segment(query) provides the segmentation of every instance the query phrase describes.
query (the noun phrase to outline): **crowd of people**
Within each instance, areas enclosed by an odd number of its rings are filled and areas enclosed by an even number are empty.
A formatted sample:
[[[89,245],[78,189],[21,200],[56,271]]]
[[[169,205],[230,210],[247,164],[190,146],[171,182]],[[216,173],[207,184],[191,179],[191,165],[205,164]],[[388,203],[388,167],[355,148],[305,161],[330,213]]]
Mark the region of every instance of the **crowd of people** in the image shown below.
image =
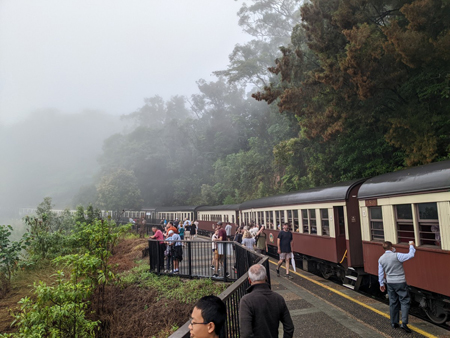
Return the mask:
[[[198,220],[192,222],[186,218],[182,223],[177,218],[174,222],[170,221],[162,220],[160,226],[154,224],[152,227],[153,234],[148,238],[154,239],[159,241],[159,263],[160,269],[167,273],[179,274],[179,264],[183,258],[183,245],[182,241],[185,239],[195,239],[198,231]],[[164,259],[166,262],[166,266],[164,270]]]
[[[237,226],[233,232],[233,225],[227,223],[225,227],[221,221],[220,221],[213,225],[214,232],[211,237],[211,247],[212,251],[211,268],[213,271],[213,277],[218,277],[220,272],[224,265],[224,256],[232,250],[233,246],[231,245],[226,248],[223,242],[228,241],[244,246],[251,251],[255,251],[260,254],[268,254],[266,226],[253,223],[243,226]],[[160,267],[161,271],[175,273],[179,273],[179,263],[183,258],[183,240],[192,240],[196,238],[198,234],[198,227],[199,223],[197,220],[193,222],[186,218],[183,222],[176,219],[173,221],[161,220],[160,226],[152,225],[153,234],[149,238],[159,240],[160,260]],[[285,224],[277,239],[278,252],[280,255],[279,267],[285,260],[286,264],[286,274],[289,278],[289,259],[293,257],[291,245],[292,241],[292,235],[290,232],[289,225]],[[229,274],[226,270],[223,274],[229,276]],[[278,267],[277,272],[279,274]]]
[[[250,285],[246,295],[239,301],[240,337],[257,337],[261,336],[278,337],[278,328],[279,322],[283,323],[284,337],[292,337],[294,329],[290,315],[283,297],[271,291],[266,281],[266,271],[263,265],[256,264],[249,268],[248,276]],[[391,325],[394,329],[399,327],[408,333],[412,333],[407,325],[410,300],[403,268],[403,262],[414,257],[415,251],[414,242],[410,242],[410,250],[408,254],[396,253],[391,242],[384,242],[383,247],[386,253],[379,259],[379,275],[380,291],[389,293]],[[261,254],[267,253],[267,236],[264,225],[252,224],[248,226],[238,226],[232,237],[232,225],[228,224],[224,227],[222,222],[218,222],[214,226],[214,232],[211,238],[212,253],[211,268],[214,272],[213,276],[217,277],[224,264],[224,256],[233,248],[232,243],[223,243],[227,241],[242,245]],[[162,223],[164,226],[163,231],[154,224],[151,238],[159,241],[160,255],[163,259],[160,263],[160,268],[164,266],[164,256],[167,260],[166,273],[173,265],[173,273],[179,273],[179,263],[183,258],[183,239],[196,239],[199,221],[192,222],[187,219],[182,223],[177,220]],[[223,337],[225,331],[226,307],[218,297],[208,296],[199,300],[191,315],[190,329],[191,337]],[[277,238],[277,249],[279,256],[276,272],[280,277],[280,266],[285,263],[286,277],[291,278],[289,266],[293,259],[293,238],[289,224],[285,223]],[[399,310],[402,314],[402,321],[399,325]],[[259,321],[255,324],[257,318],[264,318],[264,321]],[[261,304],[271,304],[269,308]],[[229,245],[229,249],[224,249]]]

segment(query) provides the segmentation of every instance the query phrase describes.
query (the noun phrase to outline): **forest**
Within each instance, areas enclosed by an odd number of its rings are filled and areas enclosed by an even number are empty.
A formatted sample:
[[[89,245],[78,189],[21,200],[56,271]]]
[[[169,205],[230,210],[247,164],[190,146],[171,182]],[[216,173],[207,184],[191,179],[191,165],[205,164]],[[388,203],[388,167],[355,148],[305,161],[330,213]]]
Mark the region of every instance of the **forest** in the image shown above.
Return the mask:
[[[358,178],[368,177],[408,167],[448,159],[450,154],[450,95],[450,2],[435,0],[419,0],[285,1],[255,0],[242,6],[238,14],[240,27],[253,38],[248,43],[236,46],[229,56],[228,68],[214,72],[218,79],[210,82],[200,79],[197,83],[199,92],[189,97],[174,95],[167,101],[156,95],[145,99],[141,107],[132,113],[123,115],[122,119],[133,126],[127,132],[117,133],[105,140],[99,161],[101,169],[94,183],[83,186],[75,197],[73,204],[92,204],[100,208],[119,210],[146,207],[205,204],[212,205],[238,203],[250,199]]]

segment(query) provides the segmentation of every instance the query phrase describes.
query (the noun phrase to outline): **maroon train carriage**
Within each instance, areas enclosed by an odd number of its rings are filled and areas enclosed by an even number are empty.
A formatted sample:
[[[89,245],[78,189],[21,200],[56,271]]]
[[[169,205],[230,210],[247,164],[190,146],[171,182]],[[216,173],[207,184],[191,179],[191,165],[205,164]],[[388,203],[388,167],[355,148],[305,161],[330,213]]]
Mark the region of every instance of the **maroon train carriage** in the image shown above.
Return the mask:
[[[361,225],[364,260],[364,268],[367,273],[374,275],[378,275],[378,258],[383,254],[382,241],[391,241],[398,252],[408,252],[408,242],[412,240],[416,243],[417,250],[414,258],[404,263],[406,279],[411,291],[414,295],[414,300],[418,302],[433,322],[441,324],[448,320],[450,309],[450,161],[444,161],[378,176],[367,180],[361,187],[358,194],[361,217]]]
[[[363,262],[360,221],[357,195],[360,187],[364,180],[354,180],[328,186],[305,190],[278,196],[268,197],[245,202],[240,205],[241,223],[248,224],[253,221],[261,224],[265,224],[267,228],[269,251],[276,252],[277,238],[282,224],[289,223],[293,232],[293,249],[297,260],[302,260],[304,269],[310,271],[318,269],[326,279],[336,274],[343,282],[355,284],[360,283],[361,277],[353,276],[354,272],[363,272]]]
[[[215,229],[215,225],[220,221],[222,222],[224,228],[228,224],[232,225],[232,235],[234,235],[237,224],[239,224],[239,204],[233,204],[231,205],[209,206],[200,206],[196,209],[197,211],[197,219],[199,222],[199,229],[210,233]]]

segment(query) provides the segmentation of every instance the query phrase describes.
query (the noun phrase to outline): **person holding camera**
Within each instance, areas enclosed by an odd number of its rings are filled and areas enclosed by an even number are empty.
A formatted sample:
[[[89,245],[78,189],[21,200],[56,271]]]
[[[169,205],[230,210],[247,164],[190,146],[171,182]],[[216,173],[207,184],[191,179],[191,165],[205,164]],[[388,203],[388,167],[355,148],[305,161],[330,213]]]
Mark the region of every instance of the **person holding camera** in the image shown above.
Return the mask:
[[[409,252],[406,254],[400,253],[396,253],[391,242],[387,241],[383,243],[383,248],[386,252],[379,258],[378,265],[378,270],[380,289],[382,292],[386,292],[385,279],[389,298],[391,327],[395,329],[399,327],[407,333],[411,333],[411,329],[407,326],[408,322],[408,316],[410,305],[410,298],[406,282],[405,274],[402,263],[414,257],[416,251],[413,240],[409,242]],[[402,314],[402,324],[399,326],[399,313],[400,309]]]

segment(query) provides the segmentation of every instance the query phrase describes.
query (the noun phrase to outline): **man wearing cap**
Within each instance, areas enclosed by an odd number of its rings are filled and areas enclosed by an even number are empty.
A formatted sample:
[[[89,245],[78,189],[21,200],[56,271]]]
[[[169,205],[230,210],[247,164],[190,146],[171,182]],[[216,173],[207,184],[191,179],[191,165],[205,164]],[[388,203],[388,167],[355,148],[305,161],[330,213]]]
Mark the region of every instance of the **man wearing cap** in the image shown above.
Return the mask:
[[[169,233],[169,237],[166,239],[170,247],[170,251],[173,262],[173,273],[176,273],[175,274],[179,272],[179,263],[182,259],[182,244],[180,235],[177,234],[172,231],[174,230],[170,230]]]

